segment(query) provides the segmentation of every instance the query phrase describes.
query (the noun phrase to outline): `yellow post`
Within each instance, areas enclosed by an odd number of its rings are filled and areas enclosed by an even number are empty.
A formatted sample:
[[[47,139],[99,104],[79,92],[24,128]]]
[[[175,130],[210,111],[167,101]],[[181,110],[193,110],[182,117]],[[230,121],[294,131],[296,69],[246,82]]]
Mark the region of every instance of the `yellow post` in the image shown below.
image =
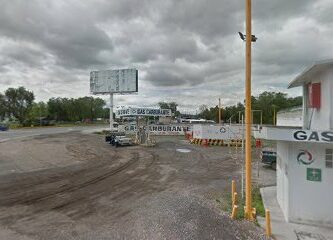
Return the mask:
[[[265,213],[266,219],[266,235],[269,237],[271,237],[272,234],[271,229],[270,212],[270,210],[266,209]]]
[[[238,205],[238,195],[236,191],[233,196],[233,202],[232,207],[235,207],[233,206]]]
[[[238,205],[234,205],[236,206],[233,206],[231,217],[233,220],[236,219],[238,211]]]
[[[245,95],[245,99],[246,103],[245,114],[246,134],[245,143],[246,162],[245,166],[246,170],[246,205],[245,203],[246,210],[245,215],[246,219],[253,220],[252,210],[252,206],[251,175],[251,164],[252,160],[251,153],[251,43],[252,39],[251,18],[251,0],[246,0],[246,72]]]
[[[218,123],[221,124],[221,100],[219,97],[219,104],[218,109],[219,107],[218,116]]]
[[[235,180],[232,180],[232,190],[231,188],[232,192],[231,195],[232,205],[234,201],[233,202],[234,196],[235,192],[236,194],[236,189]],[[233,208],[233,205],[232,206]]]

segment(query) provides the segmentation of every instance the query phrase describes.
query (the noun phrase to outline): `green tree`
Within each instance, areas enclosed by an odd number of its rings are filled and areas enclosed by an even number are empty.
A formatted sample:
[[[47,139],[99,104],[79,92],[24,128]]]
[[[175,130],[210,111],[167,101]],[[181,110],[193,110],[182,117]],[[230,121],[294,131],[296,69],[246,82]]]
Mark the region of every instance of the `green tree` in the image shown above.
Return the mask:
[[[4,119],[6,114],[6,100],[4,95],[0,93],[0,121]]]
[[[266,92],[268,91],[262,93],[257,97],[252,96],[252,106],[253,114],[252,112],[253,119],[253,123],[257,124],[261,122],[261,113],[262,115],[263,124],[273,124],[273,120],[274,110],[277,114],[277,112],[282,109],[294,107],[302,105],[302,97],[287,97],[287,94],[279,92]],[[235,105],[226,107],[222,109],[222,121],[227,122],[240,123],[240,118],[241,114],[244,114],[244,104],[239,102]],[[206,106],[201,106],[199,109],[199,117],[204,118],[209,120],[213,120],[218,121],[218,106],[210,108]]]
[[[52,119],[59,121],[81,121],[85,119],[89,119],[92,121],[97,118],[104,118],[108,112],[108,110],[104,109],[105,105],[105,101],[103,99],[90,97],[76,98],[78,99],[70,98],[53,98],[49,99],[48,103],[49,117]]]
[[[21,124],[25,122],[24,121],[31,107],[34,100],[34,96],[33,92],[27,90],[23,87],[18,87],[20,88],[9,88],[5,91],[5,95],[7,110],[8,113],[18,119]]]
[[[46,103],[42,102],[37,102],[39,103],[33,103],[28,113],[27,117],[30,121],[39,120],[41,118],[46,118],[48,115],[48,107]]]
[[[171,109],[172,114],[176,117],[180,116],[180,112],[177,110],[178,104],[175,102],[159,102],[158,104],[161,109]]]

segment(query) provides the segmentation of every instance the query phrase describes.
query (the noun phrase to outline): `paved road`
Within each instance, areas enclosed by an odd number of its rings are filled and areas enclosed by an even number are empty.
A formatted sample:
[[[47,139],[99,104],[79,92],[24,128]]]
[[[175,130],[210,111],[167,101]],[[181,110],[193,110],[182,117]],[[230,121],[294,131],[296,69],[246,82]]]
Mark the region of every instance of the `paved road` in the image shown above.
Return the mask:
[[[13,130],[5,131],[4,132],[0,131],[0,142],[3,142],[9,140],[22,138],[41,135],[48,135],[52,134],[65,133],[73,131],[92,131],[99,130],[107,128],[107,125],[103,126],[84,126],[64,127],[47,127],[37,128],[17,129]]]

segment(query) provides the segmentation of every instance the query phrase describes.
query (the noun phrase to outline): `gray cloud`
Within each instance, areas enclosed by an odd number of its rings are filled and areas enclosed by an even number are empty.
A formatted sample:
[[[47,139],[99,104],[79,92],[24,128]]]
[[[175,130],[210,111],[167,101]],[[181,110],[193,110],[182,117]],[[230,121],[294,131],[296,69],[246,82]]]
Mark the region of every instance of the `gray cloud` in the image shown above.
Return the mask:
[[[120,105],[139,103],[143,105],[149,105],[162,100],[176,101],[185,107],[193,107],[204,103],[209,105],[216,104],[216,99],[222,96],[226,104],[232,104],[243,99],[244,79],[244,56],[245,46],[236,33],[244,30],[245,11],[243,1],[213,0],[209,1],[191,0],[161,0],[157,1],[139,0],[86,0],[50,1],[36,0],[24,1],[16,0],[10,1],[0,0],[0,91],[8,87],[22,85],[34,91],[38,100],[56,96],[81,96],[89,94],[89,70],[130,67],[137,67],[140,72],[139,95],[118,98]],[[286,90],[287,83],[307,66],[316,60],[331,58],[333,30],[333,3],[329,0],[312,1],[308,0],[288,0],[274,1],[258,0],[253,2],[253,30],[259,39],[253,46],[253,93],[257,94],[266,90],[287,91],[291,94],[298,94],[298,90]]]
[[[5,36],[13,39],[17,41],[28,41],[39,44],[48,50],[49,52],[57,57],[58,64],[67,67],[73,67],[80,68],[95,64],[102,64],[98,57],[98,53],[103,50],[112,51],[113,47],[111,39],[90,20],[88,9],[80,6],[79,2],[72,1],[71,3],[54,1],[49,2],[41,1],[23,1],[3,1],[0,17],[0,33]]]

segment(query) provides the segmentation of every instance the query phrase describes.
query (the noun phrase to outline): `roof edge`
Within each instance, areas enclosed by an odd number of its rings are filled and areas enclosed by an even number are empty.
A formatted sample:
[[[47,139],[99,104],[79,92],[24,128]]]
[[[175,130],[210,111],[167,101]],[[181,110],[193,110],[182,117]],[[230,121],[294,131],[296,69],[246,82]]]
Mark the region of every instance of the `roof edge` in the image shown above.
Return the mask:
[[[317,61],[315,62],[304,70],[303,71],[303,72],[298,75],[289,83],[287,88],[289,89],[295,87],[297,87],[301,85],[299,81],[300,81],[300,79],[307,75],[313,68],[320,65],[329,64],[333,64],[333,59],[325,59],[327,60],[323,60]]]

